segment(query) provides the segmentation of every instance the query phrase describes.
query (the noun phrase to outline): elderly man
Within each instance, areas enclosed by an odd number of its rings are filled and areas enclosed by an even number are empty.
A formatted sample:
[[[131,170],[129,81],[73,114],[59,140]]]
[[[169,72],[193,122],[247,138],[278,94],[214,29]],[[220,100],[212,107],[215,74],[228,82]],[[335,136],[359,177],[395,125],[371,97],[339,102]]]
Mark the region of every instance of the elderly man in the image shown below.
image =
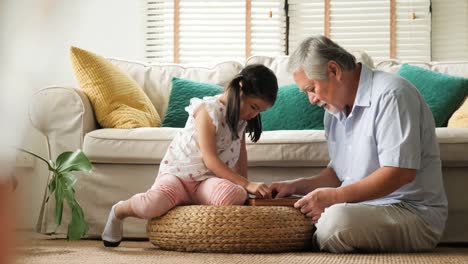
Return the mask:
[[[447,216],[447,202],[442,180],[440,155],[435,133],[435,123],[429,108],[416,88],[398,75],[373,70],[355,60],[354,56],[326,37],[317,36],[305,39],[291,56],[288,66],[299,88],[307,94],[311,103],[323,106],[326,110],[324,121],[330,159],[329,165],[317,175],[307,178],[272,183],[271,190],[278,197],[299,194],[306,195],[294,205],[314,221],[317,229],[314,238],[314,244],[321,250],[337,253],[359,251],[394,251],[405,252],[431,250],[437,245],[443,233]]]

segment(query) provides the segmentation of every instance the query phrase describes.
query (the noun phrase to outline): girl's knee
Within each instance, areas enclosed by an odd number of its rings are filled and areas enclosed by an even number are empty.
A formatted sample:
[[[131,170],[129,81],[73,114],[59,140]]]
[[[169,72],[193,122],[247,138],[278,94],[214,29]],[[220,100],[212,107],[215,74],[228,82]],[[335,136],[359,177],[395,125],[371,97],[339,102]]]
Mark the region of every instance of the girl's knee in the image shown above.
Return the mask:
[[[247,198],[247,193],[245,189],[238,185],[226,180],[223,180],[218,183],[213,192],[211,196],[210,203],[215,206],[232,205],[243,205]]]
[[[159,217],[175,206],[176,204],[168,195],[163,192],[151,190],[147,192],[135,195],[131,200],[130,206],[131,206],[133,211],[139,218],[146,219],[151,219],[155,217]]]

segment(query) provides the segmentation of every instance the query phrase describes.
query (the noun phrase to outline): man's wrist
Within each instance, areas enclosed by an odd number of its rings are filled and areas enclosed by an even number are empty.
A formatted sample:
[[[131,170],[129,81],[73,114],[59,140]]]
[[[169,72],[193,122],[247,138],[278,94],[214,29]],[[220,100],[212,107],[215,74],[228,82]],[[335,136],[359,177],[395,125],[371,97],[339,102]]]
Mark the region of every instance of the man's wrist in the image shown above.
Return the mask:
[[[333,204],[342,203],[346,202],[344,191],[342,187],[337,187],[336,189],[335,187],[335,192]]]

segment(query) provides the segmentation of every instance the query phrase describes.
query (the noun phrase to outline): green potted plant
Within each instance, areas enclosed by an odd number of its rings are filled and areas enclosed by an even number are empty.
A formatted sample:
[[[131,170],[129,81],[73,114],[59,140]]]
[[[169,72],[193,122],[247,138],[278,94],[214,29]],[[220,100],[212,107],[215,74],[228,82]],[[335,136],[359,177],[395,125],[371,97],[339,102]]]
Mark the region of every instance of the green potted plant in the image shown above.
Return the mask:
[[[68,226],[67,237],[70,240],[78,240],[86,234],[89,228],[85,220],[83,210],[75,198],[75,193],[74,186],[77,180],[75,176],[70,172],[75,171],[85,171],[89,172],[92,168],[92,165],[84,153],[79,149],[73,152],[64,152],[57,157],[56,161],[49,160],[49,161],[36,154],[21,148],[18,149],[21,151],[27,153],[41,160],[47,164],[48,170],[52,173],[52,177],[48,183],[48,189],[49,195],[55,195],[55,217],[56,229],[61,225],[64,201],[66,201],[71,210],[71,221]],[[48,201],[49,197],[48,195],[46,202]]]

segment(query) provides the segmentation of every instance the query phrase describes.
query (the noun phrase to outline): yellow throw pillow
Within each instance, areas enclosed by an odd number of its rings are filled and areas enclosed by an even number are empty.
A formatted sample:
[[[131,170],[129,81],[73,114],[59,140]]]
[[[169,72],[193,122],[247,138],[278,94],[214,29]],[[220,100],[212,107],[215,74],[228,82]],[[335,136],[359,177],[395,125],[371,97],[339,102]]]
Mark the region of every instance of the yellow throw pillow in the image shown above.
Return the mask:
[[[448,122],[448,123],[447,127],[451,127],[468,128],[468,97],[466,97],[464,102],[461,107],[456,110],[452,115]]]
[[[81,89],[88,97],[94,109],[97,120],[102,127],[107,128],[124,128],[151,127],[160,126],[161,122],[160,118],[154,106],[144,92],[132,78],[115,65],[103,57],[82,49],[71,47],[71,60],[76,77]]]

